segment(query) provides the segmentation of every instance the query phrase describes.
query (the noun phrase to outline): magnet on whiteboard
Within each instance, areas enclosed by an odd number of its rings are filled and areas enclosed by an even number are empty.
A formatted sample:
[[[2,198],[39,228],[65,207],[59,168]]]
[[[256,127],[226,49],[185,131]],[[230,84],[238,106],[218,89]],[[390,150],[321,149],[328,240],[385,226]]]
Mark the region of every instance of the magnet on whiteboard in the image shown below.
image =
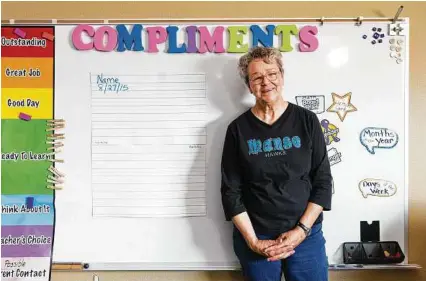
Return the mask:
[[[51,41],[54,41],[54,35],[51,34],[47,32],[43,32],[42,34],[42,38],[44,38]]]
[[[392,45],[391,44],[390,49],[391,51],[395,51],[396,50],[396,46]]]
[[[404,41],[400,39],[401,40],[397,40],[397,44],[400,45],[402,45]]]
[[[399,64],[403,62],[404,61],[400,58],[399,58],[395,61]]]
[[[27,121],[30,121],[31,119],[31,115],[26,114],[22,112],[20,112],[19,117],[19,119]]]
[[[395,52],[391,52],[390,55],[391,58],[396,58],[397,57],[397,53]]]
[[[34,197],[26,197],[25,204],[26,204],[26,208],[30,209],[33,208],[34,204]]]
[[[403,49],[402,48],[398,46],[398,47],[395,48],[396,51],[399,52]]]
[[[26,32],[18,28],[15,28],[13,32],[18,36],[22,38],[25,38],[26,34]]]
[[[390,44],[394,44],[395,43],[395,39],[390,39],[389,42]]]

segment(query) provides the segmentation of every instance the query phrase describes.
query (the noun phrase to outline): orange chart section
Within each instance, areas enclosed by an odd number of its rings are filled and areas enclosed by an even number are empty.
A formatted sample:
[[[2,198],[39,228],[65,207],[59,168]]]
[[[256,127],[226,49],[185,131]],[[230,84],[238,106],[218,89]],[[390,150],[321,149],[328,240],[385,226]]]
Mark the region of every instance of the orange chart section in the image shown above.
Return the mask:
[[[2,83],[1,81],[2,88],[51,88],[53,84],[53,58],[2,58]]]
[[[53,119],[53,89],[39,89],[17,88],[2,88],[2,93],[1,104],[2,108],[1,117],[3,119],[19,119],[19,115],[21,112],[31,116],[32,119]]]

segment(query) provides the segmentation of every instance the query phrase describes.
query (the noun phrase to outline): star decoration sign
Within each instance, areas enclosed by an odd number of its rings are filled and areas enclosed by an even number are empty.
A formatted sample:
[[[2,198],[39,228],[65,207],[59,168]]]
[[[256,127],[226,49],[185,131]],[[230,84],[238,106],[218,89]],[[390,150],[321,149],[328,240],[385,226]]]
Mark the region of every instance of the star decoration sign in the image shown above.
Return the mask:
[[[327,112],[336,112],[342,122],[345,118],[347,113],[357,111],[357,108],[352,104],[351,103],[351,97],[352,93],[350,92],[342,96],[338,95],[334,93],[332,93],[332,97],[333,101],[332,105],[327,109]]]

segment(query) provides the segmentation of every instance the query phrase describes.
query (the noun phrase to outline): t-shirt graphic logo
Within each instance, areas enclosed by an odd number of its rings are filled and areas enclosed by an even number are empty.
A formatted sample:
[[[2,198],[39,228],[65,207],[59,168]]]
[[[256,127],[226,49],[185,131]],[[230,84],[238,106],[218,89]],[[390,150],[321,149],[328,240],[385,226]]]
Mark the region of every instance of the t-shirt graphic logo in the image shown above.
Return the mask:
[[[251,139],[247,141],[249,151],[248,152],[249,155],[257,155],[260,153],[266,153],[266,157],[274,156],[268,153],[272,152],[282,152],[275,155],[285,155],[285,150],[288,150],[292,148],[301,148],[301,140],[299,136],[295,136],[291,137],[286,136],[281,139],[280,137],[267,139],[262,142],[261,140],[257,139]]]

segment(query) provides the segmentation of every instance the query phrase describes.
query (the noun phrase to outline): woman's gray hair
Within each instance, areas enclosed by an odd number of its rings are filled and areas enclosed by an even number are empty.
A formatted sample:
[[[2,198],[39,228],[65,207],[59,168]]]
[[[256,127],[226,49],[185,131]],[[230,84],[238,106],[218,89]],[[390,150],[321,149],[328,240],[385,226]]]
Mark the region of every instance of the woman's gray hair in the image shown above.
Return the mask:
[[[241,77],[249,88],[249,80],[248,67],[251,62],[256,59],[262,59],[266,63],[270,64],[275,62],[279,68],[282,75],[284,73],[283,69],[282,56],[281,52],[277,49],[272,47],[266,47],[258,46],[253,48],[239,59],[238,67],[239,73]]]

